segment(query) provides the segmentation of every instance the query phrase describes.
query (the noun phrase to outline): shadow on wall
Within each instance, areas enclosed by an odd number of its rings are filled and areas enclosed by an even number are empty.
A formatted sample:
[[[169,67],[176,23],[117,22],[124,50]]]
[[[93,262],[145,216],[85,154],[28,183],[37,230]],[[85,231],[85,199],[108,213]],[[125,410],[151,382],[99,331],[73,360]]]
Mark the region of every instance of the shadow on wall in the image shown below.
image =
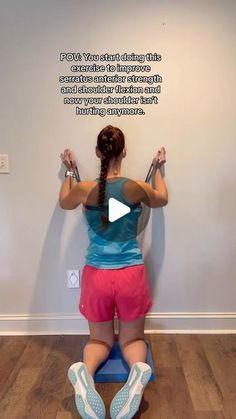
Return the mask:
[[[58,202],[52,214],[44,241],[35,282],[34,291],[31,300],[31,309],[29,309],[29,313],[43,313],[45,309],[47,313],[49,312],[48,308],[50,307],[53,290],[57,289],[58,283],[58,276],[60,272],[60,260],[61,246],[62,232],[66,215],[65,212],[61,210]]]
[[[78,210],[73,210],[73,217],[70,217],[69,223],[65,222],[68,211],[63,210],[57,202],[52,214],[42,246],[41,256],[38,263],[38,267],[35,279],[34,291],[31,297],[31,302],[28,311],[29,314],[38,314],[41,316],[50,314],[60,313],[71,311],[72,312],[77,310],[79,289],[68,290],[66,280],[67,269],[77,269],[83,262],[82,257],[84,244],[86,243],[86,234],[83,235],[83,221]],[[63,182],[64,174],[65,171],[62,167],[58,175]],[[72,303],[73,307],[71,307],[71,299],[68,293],[73,293],[74,302]],[[43,324],[46,333],[47,324],[46,320]],[[29,331],[31,331],[31,326],[29,323]],[[71,223],[71,218],[76,221]],[[50,320],[50,328],[53,326]],[[41,321],[39,319],[39,330]]]
[[[165,251],[165,225],[164,212],[163,208],[156,208],[152,210],[150,218],[149,223],[151,222],[150,235],[151,237],[149,246],[147,251],[144,257],[144,262],[148,276],[151,296],[153,300],[153,306],[150,311],[154,311],[154,303],[158,295],[158,280],[162,267],[164,259]],[[145,231],[139,241],[142,249],[145,240]]]

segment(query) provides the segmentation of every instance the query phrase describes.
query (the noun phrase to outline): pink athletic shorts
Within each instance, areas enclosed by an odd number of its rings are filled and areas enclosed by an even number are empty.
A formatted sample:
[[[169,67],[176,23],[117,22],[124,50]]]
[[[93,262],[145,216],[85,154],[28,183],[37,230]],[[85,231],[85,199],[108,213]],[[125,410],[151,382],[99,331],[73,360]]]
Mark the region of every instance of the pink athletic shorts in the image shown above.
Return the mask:
[[[82,272],[81,291],[79,305],[79,310],[87,320],[95,322],[108,321],[112,320],[116,311],[118,319],[126,321],[131,321],[143,316],[147,313],[152,306],[152,301],[149,288],[148,281],[144,264],[129,266],[117,269],[103,269],[94,267],[89,265],[85,265]]]

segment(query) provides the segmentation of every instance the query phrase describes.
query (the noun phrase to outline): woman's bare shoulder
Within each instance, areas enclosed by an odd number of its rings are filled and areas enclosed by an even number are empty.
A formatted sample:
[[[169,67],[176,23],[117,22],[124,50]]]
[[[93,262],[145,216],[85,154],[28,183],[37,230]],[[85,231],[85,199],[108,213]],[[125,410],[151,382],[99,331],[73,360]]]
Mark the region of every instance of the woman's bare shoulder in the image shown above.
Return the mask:
[[[131,202],[138,202],[142,201],[144,194],[145,194],[143,186],[144,181],[140,180],[129,179],[125,184],[124,191],[126,199]]]
[[[91,190],[95,187],[96,187],[97,183],[96,181],[92,180],[84,180],[79,182],[74,185],[77,189],[77,190],[82,191],[86,194],[89,194]]]
[[[74,193],[80,197],[81,202],[85,204],[87,201],[89,196],[93,195],[92,190],[96,191],[97,188],[95,188],[97,184],[98,183],[94,180],[84,180],[77,183],[75,183],[73,187]]]
[[[79,182],[78,181],[78,185],[79,185],[83,188],[88,189],[97,185],[97,182],[94,180],[84,180]]]
[[[138,189],[140,187],[144,187],[144,189],[146,184],[144,180],[136,179],[131,179],[131,177],[127,183],[127,186],[131,189],[137,190],[135,189]]]
[[[146,183],[145,181],[141,179],[141,181],[139,178],[138,180],[134,180],[134,182],[135,182],[140,186],[145,187]]]

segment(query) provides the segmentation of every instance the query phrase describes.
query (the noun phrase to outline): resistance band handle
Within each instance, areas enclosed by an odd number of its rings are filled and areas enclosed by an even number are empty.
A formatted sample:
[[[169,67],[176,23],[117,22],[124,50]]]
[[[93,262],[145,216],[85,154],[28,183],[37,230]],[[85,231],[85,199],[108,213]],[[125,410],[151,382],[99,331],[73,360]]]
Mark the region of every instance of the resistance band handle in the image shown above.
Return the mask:
[[[70,163],[74,174],[77,182],[80,182],[81,181],[77,166],[77,165],[72,162],[72,160],[70,160]]]
[[[148,173],[146,177],[145,182],[147,182],[149,178],[152,174],[154,167],[154,166],[153,162],[152,162],[149,169]],[[156,162],[155,169],[161,168],[160,169],[161,171],[163,166],[162,163],[160,167],[159,165],[160,161],[159,162],[159,158]],[[165,164],[165,159],[164,162]]]
[[[77,166],[78,165],[75,165],[74,170],[75,175],[77,183],[78,182],[80,182],[81,181]]]
[[[154,168],[153,163],[154,162],[152,162],[149,169],[148,173],[146,177],[145,182],[148,182],[148,180],[153,170],[153,166]]]

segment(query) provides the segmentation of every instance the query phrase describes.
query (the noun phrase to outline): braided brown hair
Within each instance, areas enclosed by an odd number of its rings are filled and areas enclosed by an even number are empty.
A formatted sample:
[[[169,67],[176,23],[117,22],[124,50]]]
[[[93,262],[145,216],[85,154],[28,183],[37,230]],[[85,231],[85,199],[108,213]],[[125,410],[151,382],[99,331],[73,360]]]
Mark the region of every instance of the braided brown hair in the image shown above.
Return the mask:
[[[124,135],[120,129],[111,125],[108,125],[100,132],[97,138],[97,146],[102,155],[101,160],[101,166],[99,184],[98,201],[98,205],[101,212],[101,220],[104,227],[105,227],[109,224],[109,220],[104,210],[105,191],[106,183],[106,179],[108,171],[110,160],[114,158],[117,159],[124,148],[125,142]]]

